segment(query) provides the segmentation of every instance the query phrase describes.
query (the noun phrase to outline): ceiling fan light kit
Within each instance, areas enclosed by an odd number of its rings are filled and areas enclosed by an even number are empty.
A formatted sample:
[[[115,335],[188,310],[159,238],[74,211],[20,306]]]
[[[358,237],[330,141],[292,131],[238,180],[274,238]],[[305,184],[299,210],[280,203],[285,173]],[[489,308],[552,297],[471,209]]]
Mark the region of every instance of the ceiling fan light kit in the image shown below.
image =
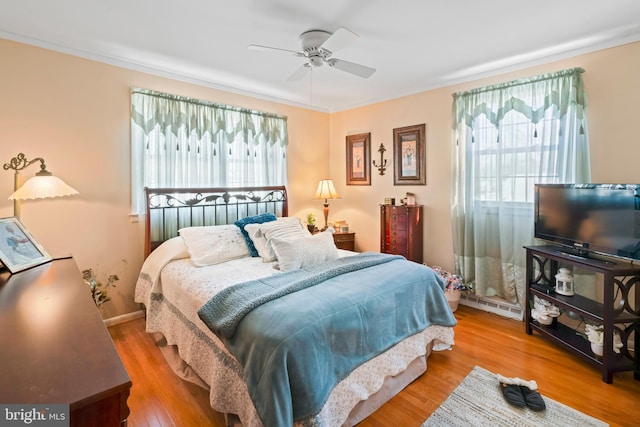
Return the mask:
[[[310,71],[312,67],[321,67],[326,63],[329,67],[338,69],[363,78],[369,78],[376,70],[370,67],[332,57],[333,53],[351,44],[359,38],[358,35],[344,28],[339,28],[336,32],[332,33],[322,30],[311,30],[303,33],[298,37],[303,52],[298,52],[280,48],[253,44],[248,46],[250,49],[293,54],[294,56],[306,58],[307,62],[301,65],[287,80],[290,81],[300,80]]]

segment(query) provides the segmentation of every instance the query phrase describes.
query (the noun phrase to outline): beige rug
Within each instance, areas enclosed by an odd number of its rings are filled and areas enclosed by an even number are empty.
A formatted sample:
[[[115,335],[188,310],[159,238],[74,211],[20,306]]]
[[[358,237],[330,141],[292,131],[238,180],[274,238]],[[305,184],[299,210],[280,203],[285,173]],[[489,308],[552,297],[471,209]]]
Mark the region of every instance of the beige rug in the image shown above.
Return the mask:
[[[608,424],[566,406],[547,397],[543,396],[546,406],[546,410],[541,412],[535,412],[527,408],[517,408],[507,403],[502,395],[498,381],[494,374],[480,367],[476,366],[438,409],[427,420],[421,427],[432,426],[440,427],[451,426],[506,426],[539,427],[543,426],[564,427],[608,426]]]

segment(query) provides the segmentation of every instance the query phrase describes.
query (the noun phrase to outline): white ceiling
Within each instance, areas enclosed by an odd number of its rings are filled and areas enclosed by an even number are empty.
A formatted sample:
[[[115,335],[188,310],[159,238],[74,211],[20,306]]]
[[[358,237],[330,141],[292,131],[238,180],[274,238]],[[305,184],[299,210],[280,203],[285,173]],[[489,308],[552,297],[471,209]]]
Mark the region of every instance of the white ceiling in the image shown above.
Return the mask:
[[[82,0],[0,0],[0,37],[15,40],[109,63],[231,91],[331,112],[457,83],[617,45],[640,40],[640,1],[636,0],[392,0]],[[304,61],[293,56],[246,49],[249,44],[261,44],[299,51],[298,36],[305,31],[316,28],[332,32],[344,26],[360,36],[356,43],[336,53],[334,57],[376,68],[376,73],[368,79],[362,79],[326,66],[314,69],[304,80],[294,83],[285,81]]]

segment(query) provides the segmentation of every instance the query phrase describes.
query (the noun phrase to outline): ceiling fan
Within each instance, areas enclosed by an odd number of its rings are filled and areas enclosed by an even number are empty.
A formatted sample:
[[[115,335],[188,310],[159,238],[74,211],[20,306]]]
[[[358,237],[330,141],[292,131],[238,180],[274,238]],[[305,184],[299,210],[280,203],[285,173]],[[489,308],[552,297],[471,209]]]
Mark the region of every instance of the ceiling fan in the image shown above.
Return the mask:
[[[252,44],[247,47],[250,49],[291,54],[297,57],[305,58],[307,61],[298,68],[287,80],[290,81],[300,80],[310,71],[312,67],[319,67],[326,64],[330,67],[338,69],[363,78],[369,78],[376,70],[370,67],[332,57],[333,53],[349,45],[358,39],[358,35],[344,28],[340,28],[333,33],[322,30],[312,30],[302,33],[299,37],[302,52],[295,51],[274,47]]]

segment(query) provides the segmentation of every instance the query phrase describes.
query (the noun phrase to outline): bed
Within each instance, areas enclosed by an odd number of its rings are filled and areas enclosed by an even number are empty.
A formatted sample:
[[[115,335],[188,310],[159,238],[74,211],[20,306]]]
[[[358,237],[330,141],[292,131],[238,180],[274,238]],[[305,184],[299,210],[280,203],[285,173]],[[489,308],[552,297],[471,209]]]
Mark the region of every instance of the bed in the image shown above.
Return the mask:
[[[383,254],[358,254],[337,249],[326,232],[311,236],[298,219],[288,216],[287,193],[285,187],[253,187],[249,188],[147,189],[145,260],[136,285],[135,300],[146,307],[146,332],[154,334],[163,345],[163,352],[177,374],[208,389],[212,408],[224,414],[229,425],[260,426],[265,425],[336,426],[357,424],[426,371],[426,360],[431,351],[448,349],[452,346],[455,321],[444,295],[442,279],[427,267]],[[275,326],[299,330],[283,332],[275,341]],[[282,319],[297,319],[297,325],[281,326]],[[306,236],[285,234],[299,227]],[[381,339],[363,337],[371,329]]]

